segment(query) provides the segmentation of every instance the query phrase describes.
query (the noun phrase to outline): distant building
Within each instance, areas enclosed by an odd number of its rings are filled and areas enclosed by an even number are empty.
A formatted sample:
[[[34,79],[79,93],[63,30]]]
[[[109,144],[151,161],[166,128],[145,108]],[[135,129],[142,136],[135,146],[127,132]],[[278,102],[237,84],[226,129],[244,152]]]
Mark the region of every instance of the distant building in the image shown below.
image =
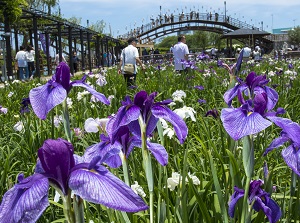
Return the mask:
[[[272,29],[272,34],[288,34],[288,31],[293,29],[293,27],[289,27],[285,28],[280,28]]]

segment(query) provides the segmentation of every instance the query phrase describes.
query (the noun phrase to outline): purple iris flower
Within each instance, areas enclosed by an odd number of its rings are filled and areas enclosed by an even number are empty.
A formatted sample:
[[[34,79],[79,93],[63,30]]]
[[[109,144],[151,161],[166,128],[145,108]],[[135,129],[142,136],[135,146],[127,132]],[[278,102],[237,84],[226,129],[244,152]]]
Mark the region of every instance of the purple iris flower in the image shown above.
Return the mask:
[[[48,112],[56,106],[61,103],[66,99],[67,95],[73,86],[83,87],[92,94],[100,101],[105,104],[109,104],[109,100],[102,94],[98,92],[89,85],[85,83],[87,76],[85,75],[81,80],[77,80],[70,83],[70,69],[66,63],[61,62],[56,70],[56,74],[44,85],[38,87],[31,90],[29,94],[30,101],[34,112],[41,119],[46,119]]]
[[[203,52],[202,53],[197,56],[197,57],[199,60],[203,60],[210,59],[209,55]]]
[[[22,105],[20,111],[21,115],[22,114],[30,112],[29,106],[30,104],[30,99],[28,98],[23,98],[21,104]]]
[[[237,60],[236,66],[236,70],[237,72],[240,71],[241,66],[243,59],[243,57],[244,49],[242,49]]]
[[[248,197],[248,203],[250,206],[253,202],[253,209],[258,212],[261,210],[264,212],[268,219],[270,223],[274,223],[278,221],[279,220],[281,216],[281,212],[280,208],[276,202],[272,199],[271,200],[270,194],[264,191],[261,187],[264,181],[260,180],[253,180],[250,184],[249,192]],[[245,191],[236,187],[234,187],[234,192],[232,196],[231,197],[229,204],[229,215],[232,219],[234,216],[234,211],[237,201],[241,198],[245,196]]]
[[[222,109],[221,114],[221,119],[223,123],[224,128],[233,139],[237,140],[247,135],[255,134],[263,130],[272,124],[271,122],[265,118],[268,113],[274,108],[278,100],[278,96],[277,92],[273,89],[267,86],[268,81],[265,76],[257,76],[255,72],[251,72],[247,77],[245,81],[239,80],[239,84],[233,88],[224,93],[224,101],[228,104],[229,108]],[[233,98],[237,96],[238,100],[241,105],[239,108],[234,108],[231,106]],[[247,96],[247,99],[243,98]]]
[[[222,67],[223,65],[223,61],[221,60],[217,60],[217,65],[218,67]]]
[[[207,112],[205,115],[205,117],[212,116],[214,118],[218,118],[219,117],[219,113],[218,113],[217,109],[213,109],[208,111]]]
[[[48,199],[48,194],[49,184],[52,185],[66,197],[70,189],[77,195],[89,202],[106,205],[108,207],[127,212],[137,212],[148,208],[142,199],[131,190],[126,184],[111,173],[103,166],[99,164],[99,160],[104,162],[111,154],[107,154],[103,157],[96,157],[89,163],[83,162],[82,158],[73,154],[74,150],[72,144],[65,140],[61,139],[54,140],[48,139],[38,151],[39,160],[36,167],[36,173],[24,179],[20,176],[19,183],[5,193],[0,208],[0,222],[35,222],[43,212],[49,204]]]
[[[265,155],[274,149],[284,145],[286,143],[290,143],[287,147],[282,150],[281,154],[284,160],[289,167],[299,176],[300,176],[300,140],[299,136],[300,132],[300,128],[299,124],[294,122],[289,119],[274,116],[270,116],[269,119],[282,129],[282,130],[279,137],[273,140],[269,146],[266,150],[264,154]]]
[[[292,63],[289,63],[288,65],[288,69],[293,69],[294,67]]]
[[[136,94],[133,103],[128,95],[125,97],[125,101],[122,102],[123,107],[120,107],[116,115],[111,118],[108,122],[106,128],[107,131],[112,143],[116,141],[122,131],[122,127],[127,126],[131,133],[139,139],[141,139],[141,125],[146,131],[146,137],[149,137],[155,129],[156,125],[160,118],[161,118],[169,122],[173,125],[175,132],[180,142],[183,143],[187,136],[187,127],[184,121],[175,113],[166,106],[173,101],[171,100],[167,100],[160,102],[153,102],[157,94],[156,92],[152,93],[149,96],[146,91],[141,91]],[[148,148],[159,162],[163,165],[167,164],[168,155],[164,147],[159,144],[147,141],[147,146]]]
[[[114,150],[116,154],[112,154],[109,158],[107,158],[105,162],[108,166],[112,168],[116,168],[122,165],[122,162],[120,158],[119,154],[122,150],[123,155],[124,154],[127,158],[134,147],[141,147],[141,140],[134,136],[131,136],[131,134],[127,126],[124,126],[119,129],[117,137],[115,142],[111,143],[111,139],[103,134],[100,135],[100,138],[101,142],[93,145],[86,149],[83,157],[86,163],[92,161],[95,156],[100,156],[102,157]]]
[[[195,61],[185,60],[181,60],[181,62],[186,68],[190,68],[194,70],[198,69],[199,68],[195,66]]]
[[[230,75],[233,75],[233,70],[236,66],[236,63],[230,66],[222,61],[223,60],[218,60],[217,63],[218,68],[219,67],[223,67],[227,69],[228,70]]]
[[[194,88],[200,90],[204,90],[204,87],[200,85],[199,86],[195,86]]]
[[[198,99],[198,103],[201,104],[205,104],[206,102],[206,100],[202,99]]]

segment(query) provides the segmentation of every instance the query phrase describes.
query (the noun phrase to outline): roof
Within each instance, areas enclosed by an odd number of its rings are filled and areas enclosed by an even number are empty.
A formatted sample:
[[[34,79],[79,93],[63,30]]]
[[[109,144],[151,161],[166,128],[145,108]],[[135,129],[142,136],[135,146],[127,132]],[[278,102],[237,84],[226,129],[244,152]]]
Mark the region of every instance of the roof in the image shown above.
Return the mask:
[[[270,35],[270,33],[265,31],[261,31],[257,29],[239,29],[225,34],[221,37],[225,38],[227,37],[242,38],[248,38],[248,37],[253,35],[254,36],[261,36]]]

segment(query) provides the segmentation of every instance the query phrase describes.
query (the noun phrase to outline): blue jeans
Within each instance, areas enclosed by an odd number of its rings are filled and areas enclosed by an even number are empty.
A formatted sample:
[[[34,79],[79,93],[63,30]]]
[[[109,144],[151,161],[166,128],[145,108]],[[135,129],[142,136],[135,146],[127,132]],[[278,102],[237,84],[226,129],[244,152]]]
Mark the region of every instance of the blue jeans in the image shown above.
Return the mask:
[[[19,67],[19,70],[20,80],[27,79],[29,78],[29,74],[28,67]],[[25,76],[24,78],[24,74],[25,72]]]

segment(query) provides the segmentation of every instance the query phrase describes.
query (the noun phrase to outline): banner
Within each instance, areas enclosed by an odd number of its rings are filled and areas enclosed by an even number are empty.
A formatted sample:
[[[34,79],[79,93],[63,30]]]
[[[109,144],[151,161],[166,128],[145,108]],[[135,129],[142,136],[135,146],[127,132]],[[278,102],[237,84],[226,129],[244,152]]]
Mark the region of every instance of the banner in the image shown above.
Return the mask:
[[[45,54],[45,55],[49,56],[49,52],[50,42],[48,38],[49,45],[48,43],[48,55],[47,55],[46,40],[46,35],[41,33],[40,32],[39,37],[43,51]]]

